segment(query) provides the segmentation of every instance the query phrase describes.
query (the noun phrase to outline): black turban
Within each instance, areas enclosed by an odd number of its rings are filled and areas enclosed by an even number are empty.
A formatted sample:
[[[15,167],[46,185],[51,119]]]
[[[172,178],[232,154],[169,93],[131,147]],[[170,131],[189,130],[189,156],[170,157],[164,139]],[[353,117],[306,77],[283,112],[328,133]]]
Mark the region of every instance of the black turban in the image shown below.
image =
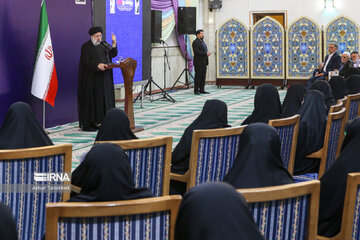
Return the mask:
[[[103,29],[99,26],[95,26],[90,28],[88,33],[90,34],[88,35],[93,35],[99,32],[103,33]]]

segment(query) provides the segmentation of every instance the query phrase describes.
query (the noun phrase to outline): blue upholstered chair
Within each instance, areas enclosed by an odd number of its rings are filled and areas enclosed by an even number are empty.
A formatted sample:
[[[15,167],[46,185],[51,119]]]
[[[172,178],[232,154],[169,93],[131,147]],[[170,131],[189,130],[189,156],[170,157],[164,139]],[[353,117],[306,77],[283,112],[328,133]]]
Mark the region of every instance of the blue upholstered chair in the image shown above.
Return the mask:
[[[345,125],[345,119],[346,109],[342,107],[342,110],[333,113],[329,113],[326,128],[323,147],[318,151],[307,156],[307,157],[312,158],[316,158],[320,159],[320,165],[318,174],[309,174],[298,176],[294,176],[294,181],[299,182],[316,179],[320,179],[323,174],[330,168],[335,161],[339,154],[343,140],[343,137]]]
[[[121,141],[105,141],[108,142],[115,143],[124,149],[129,158],[132,169],[134,181],[136,187],[147,187],[152,192],[154,196],[164,196],[169,195],[170,173],[172,143],[172,137],[156,137],[158,138],[140,139]],[[96,142],[100,144],[104,142]]]
[[[337,104],[335,105],[330,106],[329,113],[332,113],[340,111],[345,105],[345,101],[344,103],[340,98],[337,102]]]
[[[344,205],[342,217],[341,229],[337,236],[330,238],[320,236],[316,236],[318,240],[341,240],[350,239],[355,240],[360,239],[360,173],[349,173],[347,180],[346,192],[344,201]]]
[[[281,155],[284,165],[288,170],[291,175],[293,174],[295,158],[297,141],[299,127],[299,123],[300,115],[297,114],[291,117],[281,119],[269,120],[269,125],[274,127],[278,133],[281,141]]]
[[[232,166],[239,150],[239,143],[241,135],[246,126],[242,126],[238,127],[206,130],[194,130],[193,133],[189,165],[189,169],[184,175],[171,173],[171,179],[187,183],[187,189],[204,182],[215,181],[222,181],[224,177]]]
[[[345,106],[347,110],[346,118],[346,122],[355,118],[358,116],[360,116],[360,110],[359,112],[360,104],[360,93],[356,94],[350,95],[348,95],[345,104]]]
[[[77,203],[51,203],[46,205],[46,239],[77,240],[101,240],[105,239],[118,240],[128,239],[131,240],[143,239],[156,240],[163,240],[174,239],[174,231],[178,210],[181,200],[181,196],[165,196],[160,197],[121,201],[107,202]]]
[[[313,181],[270,187],[246,189],[238,189],[237,191],[242,194],[249,204],[249,207],[254,217],[255,222],[266,239],[271,240],[286,240],[290,239],[303,240],[312,240],[316,239],[317,230],[318,214],[319,201],[320,183],[317,179]]]
[[[12,210],[14,218],[17,223],[18,235],[18,240],[41,240],[45,232],[45,211],[46,203],[65,201],[69,199],[70,193],[64,193],[57,191],[36,191],[31,187],[38,183],[42,185],[51,183],[54,186],[62,184],[62,182],[51,182],[47,179],[36,179],[47,181],[35,182],[35,173],[67,173],[71,173],[72,144],[64,144],[60,145],[33,148],[5,150],[0,150],[0,183],[3,187],[0,193],[0,201],[6,204]],[[64,182],[70,186],[70,182]]]

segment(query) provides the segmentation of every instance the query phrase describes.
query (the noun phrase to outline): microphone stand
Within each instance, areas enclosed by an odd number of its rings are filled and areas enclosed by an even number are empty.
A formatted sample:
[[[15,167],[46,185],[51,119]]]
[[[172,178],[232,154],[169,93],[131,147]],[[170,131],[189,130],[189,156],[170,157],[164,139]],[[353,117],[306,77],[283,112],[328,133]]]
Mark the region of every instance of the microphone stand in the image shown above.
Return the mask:
[[[164,84],[163,89],[161,88],[156,84],[161,91],[162,97],[159,98],[153,101],[165,99],[166,100],[174,103],[176,100],[171,97],[166,91],[166,66],[167,64],[170,72],[170,66],[168,58],[168,56],[167,52],[166,47],[168,47],[167,43],[165,41],[161,40],[160,39],[160,43],[163,45],[164,53],[163,57],[164,67],[164,72],[163,76],[164,80]]]
[[[185,67],[177,79],[174,83],[173,86],[169,89],[173,90],[176,84],[179,82],[187,86],[187,89],[189,89],[189,85],[192,84],[189,82],[189,78],[190,76],[193,80],[195,79],[189,70],[188,64],[188,60],[187,43],[187,34],[185,34]],[[181,82],[180,79],[184,73],[185,75],[185,83]]]
[[[167,45],[165,41],[161,40],[162,43],[164,48],[163,47],[164,51],[164,89],[166,89],[166,63],[167,63],[169,71],[171,70],[168,58],[167,52],[165,47],[164,44],[166,44],[168,48],[168,45]],[[166,58],[166,62],[165,60]]]
[[[162,88],[154,81],[152,77],[151,76],[144,88],[144,92],[146,92],[146,90],[149,86],[149,90],[150,88],[148,95],[150,95],[150,101],[155,101],[164,99],[173,103],[174,103],[177,101],[169,95],[166,91],[165,89],[166,85],[166,64],[165,57],[170,71],[170,67],[166,50],[164,44],[164,43],[167,45],[165,41],[161,40],[160,39],[160,43],[162,43],[164,48],[164,88]],[[153,94],[151,90],[151,84],[153,84],[161,91],[162,97],[152,100],[151,97]],[[138,99],[140,95],[139,95],[135,98],[134,103],[138,100]]]

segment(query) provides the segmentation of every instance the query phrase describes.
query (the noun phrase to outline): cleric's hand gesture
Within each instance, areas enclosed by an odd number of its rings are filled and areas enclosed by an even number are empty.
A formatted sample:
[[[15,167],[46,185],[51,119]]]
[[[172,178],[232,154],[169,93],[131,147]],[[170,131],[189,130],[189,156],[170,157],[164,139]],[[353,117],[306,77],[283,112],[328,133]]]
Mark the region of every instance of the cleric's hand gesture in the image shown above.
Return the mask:
[[[116,47],[116,37],[112,32],[111,40],[112,38],[112,47]]]

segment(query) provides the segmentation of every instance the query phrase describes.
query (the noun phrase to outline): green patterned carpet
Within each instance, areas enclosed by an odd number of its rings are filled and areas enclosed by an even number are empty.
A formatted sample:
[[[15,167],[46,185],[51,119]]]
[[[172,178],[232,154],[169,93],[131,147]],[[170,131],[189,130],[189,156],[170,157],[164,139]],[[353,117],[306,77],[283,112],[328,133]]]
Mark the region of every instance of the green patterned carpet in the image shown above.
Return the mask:
[[[182,90],[167,92],[178,102],[174,103],[167,101],[151,101],[148,95],[144,100],[143,108],[140,108],[140,101],[137,101],[134,105],[135,122],[137,127],[144,127],[144,131],[136,133],[136,136],[140,138],[148,138],[162,136],[173,136],[173,148],[178,143],[186,127],[199,115],[206,100],[211,99],[218,99],[227,103],[228,109],[228,120],[230,125],[237,126],[253,111],[253,101],[255,90],[245,90],[241,87],[226,87],[218,88],[212,85],[208,85],[205,89],[212,94],[198,95],[193,95],[193,89]],[[78,127],[78,122],[68,124],[59,126],[48,129],[50,133],[50,137],[54,144],[58,144],[69,143],[73,144],[73,150],[72,169],[76,168],[79,163],[79,156],[90,149],[94,142],[96,132],[82,132]],[[284,90],[279,91],[281,99],[286,95]],[[151,96],[153,100],[159,98],[159,94]],[[117,107],[123,108],[123,103],[117,103]]]

